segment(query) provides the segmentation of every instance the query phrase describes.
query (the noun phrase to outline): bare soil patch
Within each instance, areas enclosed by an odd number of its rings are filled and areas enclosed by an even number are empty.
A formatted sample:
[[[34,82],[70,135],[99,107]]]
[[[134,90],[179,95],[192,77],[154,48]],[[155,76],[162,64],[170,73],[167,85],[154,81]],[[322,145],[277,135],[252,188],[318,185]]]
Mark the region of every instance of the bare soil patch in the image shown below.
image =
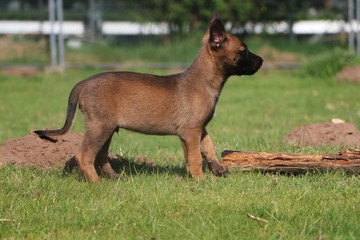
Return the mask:
[[[0,146],[0,164],[9,164],[26,167],[34,167],[43,169],[52,167],[61,168],[65,166],[66,161],[74,155],[82,142],[83,136],[77,133],[70,132],[60,137],[58,137],[56,142],[42,139],[35,133],[30,133],[29,135],[15,139],[10,139],[5,142],[3,146]]]
[[[23,137],[7,140],[0,148],[0,165],[9,164],[25,167],[33,167],[41,169],[54,168],[64,168],[68,160],[72,158],[78,150],[84,137],[78,133],[70,132],[62,136],[56,138],[56,141],[51,141],[44,139],[33,133]],[[288,135],[284,139],[285,143],[303,146],[310,146],[329,145],[339,147],[360,147],[360,133],[352,123],[321,123],[319,124],[313,124],[296,128]],[[149,166],[153,165],[154,162],[141,156],[135,159],[135,163]],[[122,161],[121,157],[115,155],[110,153],[108,159],[116,161]]]
[[[303,57],[301,54],[293,53],[292,52],[280,51],[270,46],[266,45],[259,50],[259,55],[263,57],[265,59],[264,66],[266,68],[272,69],[273,68],[296,68]]]
[[[299,146],[317,146],[326,145],[340,147],[360,147],[360,132],[356,128],[356,126],[352,123],[334,123],[330,122],[328,123],[324,123],[314,124],[298,127],[292,130],[284,139],[285,143],[292,144]]]
[[[36,75],[42,72],[42,71],[39,67],[33,66],[9,66],[5,67],[2,67],[1,72],[2,73],[6,75],[17,76],[27,76]]]
[[[65,170],[70,172],[77,165],[74,157],[80,147],[83,140],[83,135],[75,132],[69,132],[62,136],[57,137],[53,139],[42,139],[36,134],[31,132],[29,135],[23,137],[12,139],[8,139],[0,148],[0,166],[7,164],[23,167],[32,167],[40,169],[59,168],[63,168]],[[113,153],[109,153],[109,160],[114,169],[121,169],[127,160]],[[137,165],[143,165],[148,167],[152,167],[153,161],[143,156],[137,156],[134,160]]]
[[[342,82],[353,82],[360,83],[360,65],[356,65],[358,66],[352,66],[346,67],[342,70],[336,75],[335,79]]]

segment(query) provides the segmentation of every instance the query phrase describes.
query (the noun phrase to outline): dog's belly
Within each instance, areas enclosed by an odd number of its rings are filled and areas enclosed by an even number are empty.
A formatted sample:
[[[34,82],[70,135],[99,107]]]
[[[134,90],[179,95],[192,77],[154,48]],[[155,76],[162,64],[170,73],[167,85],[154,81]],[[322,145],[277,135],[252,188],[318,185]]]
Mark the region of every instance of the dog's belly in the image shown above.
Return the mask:
[[[144,126],[134,125],[130,125],[122,126],[120,125],[119,127],[124,129],[140,133],[151,135],[178,135],[178,131],[177,133],[175,126],[174,128],[165,127],[167,128],[156,126],[158,125],[148,125]]]
[[[180,120],[178,115],[174,109],[167,109],[161,108],[156,109],[152,108],[144,109],[142,104],[138,109],[134,105],[132,109],[123,109],[119,112],[118,121],[118,126],[125,129],[146,134],[165,135],[176,135],[178,129],[180,125]]]

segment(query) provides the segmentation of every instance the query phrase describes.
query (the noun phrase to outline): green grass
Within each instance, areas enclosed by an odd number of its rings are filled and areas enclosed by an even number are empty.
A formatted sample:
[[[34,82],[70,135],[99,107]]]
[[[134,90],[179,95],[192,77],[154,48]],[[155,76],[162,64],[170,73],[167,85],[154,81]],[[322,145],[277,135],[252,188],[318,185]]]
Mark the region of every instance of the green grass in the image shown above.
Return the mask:
[[[80,49],[65,48],[65,59],[66,63],[72,66],[84,65],[109,64],[125,64],[129,66],[136,64],[163,63],[190,63],[200,47],[205,28],[202,32],[191,34],[175,35],[171,37],[167,36],[145,36],[109,37],[96,43],[92,43],[84,41]],[[0,39],[0,64],[25,64],[45,66],[49,63],[50,59],[49,46],[46,38],[42,38],[21,36],[5,36]],[[270,36],[240,36],[245,42],[251,51],[258,52],[266,48],[270,48],[277,54],[282,53],[310,57],[314,57],[321,53],[327,53],[335,48],[341,48],[343,52],[346,52],[346,42],[337,40],[326,42],[321,41],[313,44],[309,44],[307,39],[300,39],[296,41],[289,41],[288,37]]]
[[[359,225],[358,202],[360,182],[358,177],[347,176],[340,173],[334,174],[309,175],[293,177],[234,172],[230,178],[210,178],[206,181],[198,182],[177,177],[169,173],[159,174],[150,174],[144,173],[129,176],[125,181],[105,181],[100,184],[92,185],[79,181],[72,176],[64,178],[58,171],[44,172],[28,169],[15,169],[10,166],[0,169],[2,175],[8,178],[0,180],[2,187],[0,191],[2,195],[1,209],[2,217],[8,217],[17,221],[13,223],[1,223],[0,227],[2,240],[13,237],[35,239],[43,238],[54,239],[149,239],[153,237],[157,239],[310,239],[318,238],[333,239],[355,239],[359,234]],[[248,213],[268,220],[268,223],[263,223],[247,218]]]
[[[128,64],[132,62],[135,63],[169,63],[173,62],[184,63],[191,62],[194,58],[201,45],[201,41],[202,35],[196,34],[195,36],[177,37],[170,38],[160,37],[130,37],[123,39],[115,39],[97,43],[99,44],[84,43],[83,47],[79,49],[67,49],[67,58],[70,63],[75,63],[81,61],[80,63],[102,63],[106,62],[115,63],[123,63]]]
[[[128,37],[108,39],[94,43],[84,41],[80,49],[65,48],[65,58],[66,64],[73,66],[108,64],[128,64],[126,65],[153,63],[168,63],[170,62],[183,63],[191,62],[201,45],[201,41],[202,35],[197,34],[194,36],[175,36],[172,38],[162,36],[132,37]],[[46,66],[50,60],[49,46],[46,38],[35,39],[27,37],[16,37],[6,36],[0,38],[0,49],[2,53],[0,56],[0,64],[24,64]]]
[[[81,180],[77,172],[64,176],[60,170],[41,171],[33,169],[8,166],[0,167],[0,218],[12,219],[16,222],[0,222],[0,239],[6,239],[183,239],[356,239],[360,234],[360,180],[359,176],[346,175],[342,172],[293,176],[241,172],[234,169],[228,178],[217,178],[208,173],[206,181],[197,182],[184,175],[182,150],[177,137],[146,136],[121,130],[114,138],[110,150],[130,158],[124,174],[124,181],[105,180],[99,184],[91,185]],[[304,153],[334,152],[338,149],[332,147],[300,148],[286,145],[280,141],[292,128],[305,124],[327,122],[335,116],[360,126],[360,98],[359,85],[338,83],[330,79],[302,77],[292,72],[264,70],[251,77],[232,77],[225,87],[217,108],[215,117],[208,127],[216,145],[218,153],[225,149],[252,151],[280,151]],[[96,72],[95,70],[72,71],[61,74],[46,73],[29,77],[17,77],[0,75],[0,144],[9,138],[24,136],[32,129],[61,127],[64,122],[68,93],[76,82]],[[138,154],[154,160],[154,166],[150,168],[139,166],[133,161]],[[74,131],[83,131],[81,114],[77,114]],[[269,220],[265,223],[248,218],[247,213]],[[164,74],[169,72],[140,69],[140,71]]]

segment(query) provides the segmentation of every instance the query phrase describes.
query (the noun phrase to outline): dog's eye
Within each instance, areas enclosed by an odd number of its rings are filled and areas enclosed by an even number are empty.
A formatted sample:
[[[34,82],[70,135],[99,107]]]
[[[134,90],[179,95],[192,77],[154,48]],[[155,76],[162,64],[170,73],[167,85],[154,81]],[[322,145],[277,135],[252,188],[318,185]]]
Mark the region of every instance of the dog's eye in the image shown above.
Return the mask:
[[[245,47],[244,50],[242,50],[238,53],[242,56],[247,56],[248,55],[248,51]]]

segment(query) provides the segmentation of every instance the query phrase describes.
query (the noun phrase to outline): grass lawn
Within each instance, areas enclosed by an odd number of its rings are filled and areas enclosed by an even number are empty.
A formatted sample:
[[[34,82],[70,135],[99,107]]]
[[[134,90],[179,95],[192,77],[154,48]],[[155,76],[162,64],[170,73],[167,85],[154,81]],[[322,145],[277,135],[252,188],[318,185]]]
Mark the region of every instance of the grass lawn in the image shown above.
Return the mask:
[[[146,136],[121,130],[113,139],[111,151],[125,156],[132,160],[139,155],[154,160],[154,167],[141,169],[131,162],[124,174],[124,181],[105,180],[101,183],[91,185],[81,180],[77,173],[64,176],[61,170],[42,171],[4,166],[0,168],[0,218],[15,220],[12,222],[0,221],[0,239],[202,239],[357,239],[360,235],[360,176],[345,175],[341,172],[295,176],[253,173],[244,173],[234,169],[228,178],[216,178],[207,173],[207,181],[196,182],[184,174],[182,149],[176,137]],[[283,151],[295,153],[311,153],[334,152],[338,149],[329,147],[301,148],[286,145],[280,141],[293,128],[305,124],[327,122],[334,117],[341,118],[360,127],[360,102],[359,85],[347,83],[337,83],[330,79],[301,77],[293,72],[269,70],[263,70],[251,77],[232,77],[224,88],[213,120],[207,128],[214,140],[219,154],[224,149],[251,151]],[[94,70],[72,70],[63,74],[45,73],[37,76],[19,77],[0,75],[0,144],[9,138],[24,136],[31,130],[48,127],[53,128],[61,127],[65,119],[67,97],[73,85],[78,81],[97,72]],[[77,119],[72,131],[83,131],[81,114],[77,114]],[[266,219],[267,223],[248,218],[247,214]],[[154,73],[165,74],[169,72],[151,70]],[[136,69],[145,72],[150,70]]]

